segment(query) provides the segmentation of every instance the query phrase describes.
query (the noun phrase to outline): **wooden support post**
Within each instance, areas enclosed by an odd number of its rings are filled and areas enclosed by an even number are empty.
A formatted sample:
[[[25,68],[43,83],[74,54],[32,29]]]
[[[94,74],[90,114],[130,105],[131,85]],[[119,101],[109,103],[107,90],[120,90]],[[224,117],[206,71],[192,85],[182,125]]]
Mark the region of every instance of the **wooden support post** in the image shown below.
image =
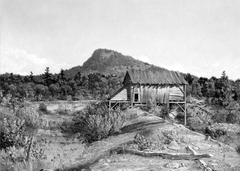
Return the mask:
[[[167,96],[167,112],[169,115],[169,105],[170,107],[169,102],[169,98],[170,94],[169,85],[167,87],[167,93],[168,91]]]
[[[131,92],[132,90],[131,95],[131,107],[133,108],[134,94],[134,86],[131,86]]]
[[[169,114],[169,105],[170,107],[169,103],[169,99],[168,98],[167,105],[167,114]]]
[[[111,100],[109,100],[109,113],[110,115],[111,105]]]
[[[187,121],[186,114],[186,85],[184,85],[184,90],[185,88],[184,95],[184,125],[188,124],[187,123],[186,119]]]

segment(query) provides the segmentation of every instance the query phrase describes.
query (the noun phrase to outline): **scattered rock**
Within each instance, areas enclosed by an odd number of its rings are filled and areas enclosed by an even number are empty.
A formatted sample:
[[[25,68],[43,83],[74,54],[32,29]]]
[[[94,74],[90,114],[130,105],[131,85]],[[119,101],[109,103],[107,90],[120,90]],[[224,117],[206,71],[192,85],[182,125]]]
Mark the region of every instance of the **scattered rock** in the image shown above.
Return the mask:
[[[100,159],[99,162],[100,163],[104,163],[104,159]]]
[[[109,165],[108,163],[104,163],[105,164],[101,165],[105,167]]]
[[[187,164],[183,163],[181,163],[180,167],[187,167]]]
[[[167,166],[164,167],[171,169],[178,169],[180,166],[180,164],[172,162],[165,165]]]
[[[176,141],[172,141],[168,146],[169,149],[178,150],[182,149],[181,148]]]
[[[180,140],[180,142],[185,143],[189,143],[189,138],[185,137],[186,136],[182,136]]]
[[[194,146],[193,149],[195,150],[199,150],[200,148],[196,146]]]

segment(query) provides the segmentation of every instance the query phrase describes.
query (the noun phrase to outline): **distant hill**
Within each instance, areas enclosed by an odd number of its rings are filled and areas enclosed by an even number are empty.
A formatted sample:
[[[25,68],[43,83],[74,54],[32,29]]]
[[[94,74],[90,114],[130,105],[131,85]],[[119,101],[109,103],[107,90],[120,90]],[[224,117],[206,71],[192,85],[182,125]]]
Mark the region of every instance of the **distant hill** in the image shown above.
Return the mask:
[[[132,57],[127,55],[124,55],[120,53],[113,50],[103,49],[96,49],[88,60],[84,62],[82,66],[77,66],[70,69],[64,71],[66,77],[71,78],[72,78],[79,72],[83,75],[87,74],[92,73],[98,72],[105,75],[117,75],[123,77],[126,72],[129,68],[147,70],[145,69],[156,70],[160,70],[165,69],[151,64],[144,62],[143,62]],[[199,78],[193,75],[192,75],[193,78]],[[186,76],[185,72],[180,74],[182,74]]]
[[[79,72],[83,74],[86,73],[99,72],[106,75],[112,74],[116,74],[125,73],[126,71],[129,67],[145,69],[153,65],[149,64],[133,58],[134,57],[124,55],[118,52],[112,50],[104,49],[98,49],[93,52],[93,53],[91,57],[85,62],[84,62],[82,66],[77,66],[65,71],[65,73],[67,77],[71,77],[75,75],[78,71]]]

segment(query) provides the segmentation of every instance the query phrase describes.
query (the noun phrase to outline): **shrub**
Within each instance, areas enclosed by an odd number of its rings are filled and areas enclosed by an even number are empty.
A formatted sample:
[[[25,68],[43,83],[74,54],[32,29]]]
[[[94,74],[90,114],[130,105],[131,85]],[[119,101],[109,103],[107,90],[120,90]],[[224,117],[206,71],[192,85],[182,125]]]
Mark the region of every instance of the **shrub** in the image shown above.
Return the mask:
[[[237,153],[240,155],[240,146],[239,144],[236,148]]]
[[[71,111],[67,109],[60,109],[56,112],[60,115],[70,115]]]
[[[6,149],[13,146],[18,147],[22,147],[24,146],[26,142],[25,141],[25,137],[24,133],[25,129],[24,124],[25,124],[24,120],[23,120],[19,118],[15,118],[7,119],[5,118],[2,123],[2,127],[0,133],[0,150],[5,149]]]
[[[208,123],[203,122],[200,117],[196,116],[191,117],[187,118],[187,124],[191,130],[200,132],[204,131],[207,126]]]
[[[211,108],[207,107],[202,107],[197,104],[189,104],[187,107],[187,124],[191,130],[192,129],[194,131],[204,132],[205,128],[213,122],[212,118],[213,112]]]
[[[119,109],[113,110],[109,110],[107,106],[106,105],[92,104],[93,105],[88,105],[80,114],[73,119],[74,121],[75,130],[79,132],[82,137],[84,138],[84,142],[89,143],[103,139],[117,132],[119,132],[125,121],[125,117],[123,113]]]
[[[176,142],[180,141],[180,137],[178,135],[176,131],[172,130],[164,130],[160,133],[162,133],[163,137],[161,137],[161,142],[162,140],[163,144],[169,144],[173,141],[177,141]]]
[[[15,151],[22,149],[23,149],[24,154],[26,154],[25,159],[23,156],[22,159],[26,162],[30,161],[30,158],[35,154],[33,145],[34,143],[34,137],[36,134],[39,123],[38,120],[39,115],[38,114],[33,108],[24,106],[20,108],[19,108],[17,112],[9,113],[5,113],[5,116],[9,116],[3,118],[0,121],[2,127],[0,127],[0,150],[4,150],[11,154],[9,154],[11,158],[12,162],[15,162],[15,157],[17,153],[10,153],[12,148]]]
[[[21,108],[16,112],[16,116],[19,118],[24,119],[25,123],[25,125],[29,131],[30,128],[31,131],[36,130],[39,126],[40,125],[39,120],[39,115],[37,111],[33,108],[31,107],[27,107],[25,106]]]
[[[45,103],[40,103],[39,106],[39,111],[46,113],[48,112],[47,107]]]
[[[25,159],[26,155],[24,151],[24,149],[17,149],[13,147],[11,148],[10,148],[6,151],[4,150],[0,151],[0,171],[38,171],[44,168],[46,168],[45,163],[40,159],[26,161]]]
[[[146,138],[145,136],[139,134],[135,134],[137,135],[134,137],[134,143],[138,144],[137,145],[138,150],[142,151],[149,150],[154,150],[156,148],[154,143],[150,138]]]
[[[216,139],[217,139],[222,136],[227,135],[227,132],[225,130],[219,129],[211,129],[208,127],[206,127],[205,132],[205,134],[211,136],[211,138]]]

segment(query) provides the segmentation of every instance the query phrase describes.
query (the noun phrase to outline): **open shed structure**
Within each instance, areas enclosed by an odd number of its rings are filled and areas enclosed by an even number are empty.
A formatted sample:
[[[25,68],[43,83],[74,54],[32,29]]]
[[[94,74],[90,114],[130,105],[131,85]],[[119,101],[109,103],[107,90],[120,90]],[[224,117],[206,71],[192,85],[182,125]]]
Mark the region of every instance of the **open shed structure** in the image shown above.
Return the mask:
[[[109,105],[111,108],[113,103],[115,105],[121,103],[129,103],[133,106],[139,104],[145,104],[149,101],[156,104],[167,104],[169,110],[169,104],[174,103],[178,105],[185,113],[185,125],[186,123],[186,87],[187,83],[184,78],[179,72],[171,71],[165,69],[149,70],[151,69],[143,70],[137,70],[131,69],[127,71],[123,81],[123,86],[114,94],[110,97],[109,101]]]

